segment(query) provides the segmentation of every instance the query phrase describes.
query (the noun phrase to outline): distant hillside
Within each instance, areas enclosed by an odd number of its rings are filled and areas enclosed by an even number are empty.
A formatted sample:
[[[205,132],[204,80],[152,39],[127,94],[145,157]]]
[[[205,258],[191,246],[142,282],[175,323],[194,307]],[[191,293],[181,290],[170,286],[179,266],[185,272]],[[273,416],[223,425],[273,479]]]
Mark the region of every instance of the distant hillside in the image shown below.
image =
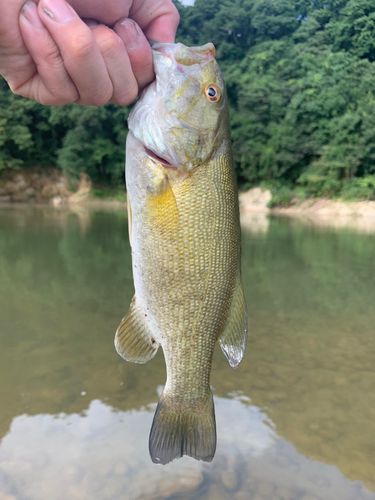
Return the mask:
[[[185,6],[175,1],[182,18],[177,39],[188,45],[199,45],[212,41],[217,49],[217,54],[227,85],[231,116],[233,147],[237,176],[241,186],[266,185],[273,190],[276,204],[287,204],[293,196],[341,196],[347,199],[375,199],[375,3],[371,0],[330,0],[324,2],[301,0],[196,0],[194,6]],[[0,81],[0,170],[38,166],[56,166],[74,177],[85,171],[96,183],[113,184],[123,183],[123,152],[129,108],[119,108],[110,104],[100,108],[86,108],[70,105],[58,108],[44,107],[11,94],[5,82]]]

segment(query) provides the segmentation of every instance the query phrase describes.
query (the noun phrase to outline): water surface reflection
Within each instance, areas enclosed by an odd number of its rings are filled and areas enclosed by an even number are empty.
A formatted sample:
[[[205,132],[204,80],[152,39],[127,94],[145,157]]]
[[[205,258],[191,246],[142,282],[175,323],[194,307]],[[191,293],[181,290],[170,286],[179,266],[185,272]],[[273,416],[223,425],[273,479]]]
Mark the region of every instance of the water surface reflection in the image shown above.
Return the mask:
[[[185,458],[166,467],[152,465],[148,456],[147,441],[159,388],[166,380],[162,354],[144,366],[123,362],[113,349],[113,334],[133,295],[126,212],[78,211],[45,207],[0,207],[0,498],[10,500],[64,498],[103,499],[180,498],[300,500],[304,497],[318,500],[375,499],[375,350],[373,301],[375,280],[374,235],[353,233],[350,229],[315,228],[295,220],[256,218],[254,224],[243,225],[243,276],[249,311],[251,336],[244,362],[232,373],[220,351],[215,352],[212,376],[218,425],[218,451],[212,464],[204,464]]]
[[[0,450],[0,483],[3,487],[3,495],[16,494],[16,498],[35,500],[42,498],[53,498],[57,500],[69,498],[101,499],[105,498],[122,499],[140,499],[173,497],[206,498],[215,499],[226,498],[230,490],[238,490],[234,498],[302,498],[312,494],[322,498],[343,500],[366,497],[359,483],[351,483],[334,467],[325,466],[299,455],[291,445],[277,437],[267,416],[257,408],[242,398],[227,399],[215,398],[218,417],[218,431],[221,436],[214,464],[207,464],[190,460],[186,457],[168,467],[156,467],[150,461],[147,450],[147,438],[155,404],[138,410],[119,411],[97,400],[90,401],[88,409],[78,414],[19,416],[14,419],[9,432],[2,442]]]

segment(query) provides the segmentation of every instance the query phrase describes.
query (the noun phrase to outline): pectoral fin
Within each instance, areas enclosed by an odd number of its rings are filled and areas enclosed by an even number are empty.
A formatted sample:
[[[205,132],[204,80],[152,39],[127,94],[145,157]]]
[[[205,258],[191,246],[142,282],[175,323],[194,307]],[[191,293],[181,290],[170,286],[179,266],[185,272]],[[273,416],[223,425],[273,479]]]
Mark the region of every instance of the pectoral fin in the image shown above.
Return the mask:
[[[153,339],[152,334],[146,320],[146,315],[136,303],[136,297],[134,296],[129,310],[121,322],[117,330],[115,337],[115,347],[119,355],[123,357],[125,360],[137,363],[145,363],[154,357],[157,351],[159,344]]]
[[[247,338],[247,314],[242,283],[239,279],[236,287],[225,327],[219,339],[220,346],[232,369],[237,368],[244,354]]]
[[[151,224],[155,231],[163,235],[164,240],[172,238],[173,239],[177,233],[179,225],[179,214],[176,199],[167,176],[164,176],[162,181],[159,182],[158,187],[147,199],[147,207],[148,219],[145,224]]]

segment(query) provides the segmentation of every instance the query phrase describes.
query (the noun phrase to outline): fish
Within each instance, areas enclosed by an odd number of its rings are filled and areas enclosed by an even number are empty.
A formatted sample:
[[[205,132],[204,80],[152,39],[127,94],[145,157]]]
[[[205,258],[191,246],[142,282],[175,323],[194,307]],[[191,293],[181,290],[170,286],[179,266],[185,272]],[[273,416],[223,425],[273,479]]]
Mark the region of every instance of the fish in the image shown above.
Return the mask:
[[[168,377],[155,412],[149,439],[149,451],[153,463],[166,464],[185,455],[207,462],[212,461],[216,448],[216,428],[213,396],[210,387],[210,377],[214,348],[217,340],[232,369],[236,369],[244,354],[247,337],[247,313],[241,277],[240,260],[241,251],[238,195],[232,157],[227,97],[223,80],[215,55],[215,47],[210,43],[200,47],[188,47],[182,44],[153,43],[152,50],[156,78],[143,92],[129,115],[126,149],[126,180],[129,232],[135,293],[128,312],[122,320],[115,336],[115,349],[126,361],[145,363],[154,357],[159,347],[163,350]]]

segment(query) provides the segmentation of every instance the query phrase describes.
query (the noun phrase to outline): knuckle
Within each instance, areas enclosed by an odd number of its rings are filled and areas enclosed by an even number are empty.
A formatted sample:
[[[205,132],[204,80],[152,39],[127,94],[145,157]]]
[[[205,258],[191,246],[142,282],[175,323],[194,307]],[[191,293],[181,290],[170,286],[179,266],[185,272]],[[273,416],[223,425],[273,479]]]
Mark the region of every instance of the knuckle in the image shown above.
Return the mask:
[[[174,23],[176,30],[180,22],[180,16],[174,4],[171,5],[173,5],[173,9],[170,15],[171,16],[171,20]]]
[[[66,99],[60,99],[54,96],[42,96],[37,99],[38,100],[36,101],[45,106],[61,106],[69,103],[73,101],[71,101]]]
[[[87,100],[89,105],[100,107],[98,106],[102,106],[107,103],[111,99],[113,90],[110,85],[109,85],[102,88],[96,93],[91,95]]]
[[[96,107],[100,107],[104,105],[108,102],[108,99],[104,98],[101,96],[92,96],[92,97],[87,104],[87,105]]]
[[[60,69],[63,64],[63,61],[58,47],[48,33],[44,33],[42,40],[42,48],[40,52],[39,56],[36,62],[37,67],[42,65],[53,70]]]
[[[112,30],[104,26],[100,26],[92,30],[92,31],[96,41],[101,53],[105,54],[112,51],[116,51],[122,47],[123,43],[119,36]]]
[[[164,4],[164,8],[162,12],[160,13],[162,16],[166,16],[168,19],[168,24],[176,30],[180,22],[180,16],[178,11],[176,7],[172,2],[168,2],[168,4]]]
[[[39,89],[37,101],[43,105],[52,106],[60,106],[68,104],[76,101],[78,97],[78,93],[76,89],[72,86],[62,86],[64,88],[50,89],[46,92],[43,87]]]
[[[126,106],[130,104],[137,98],[138,94],[138,86],[134,85],[122,91],[116,92],[114,92],[114,95],[112,100],[110,101],[113,103],[120,106]]]
[[[77,91],[73,92],[71,92],[67,94],[63,95],[55,95],[54,97],[54,101],[55,105],[63,105],[75,102],[78,98],[79,96]]]
[[[61,70],[61,68],[64,64],[59,51],[58,49],[50,49],[52,50],[47,51],[44,56],[43,65],[47,66],[53,70]]]
[[[53,105],[56,103],[56,99],[54,96],[50,95],[46,95],[39,91],[35,100],[41,104],[47,106]]]
[[[10,80],[7,81],[10,90],[13,94],[18,95],[25,97],[23,94],[22,90],[21,90],[24,83],[23,81],[22,83]]]
[[[93,39],[90,32],[87,33],[77,34],[71,38],[70,43],[70,53],[73,58],[84,59],[89,58],[93,53],[95,49],[94,46]]]
[[[39,99],[38,97],[38,102],[45,105],[64,105],[76,101],[79,96],[78,92],[75,86],[68,77],[61,79],[59,83],[56,83],[58,74],[61,74],[61,72],[55,74],[54,82],[48,82],[42,78],[45,87],[50,95],[51,96],[44,97],[45,93],[41,93]],[[48,99],[48,102],[45,102],[45,99]]]

